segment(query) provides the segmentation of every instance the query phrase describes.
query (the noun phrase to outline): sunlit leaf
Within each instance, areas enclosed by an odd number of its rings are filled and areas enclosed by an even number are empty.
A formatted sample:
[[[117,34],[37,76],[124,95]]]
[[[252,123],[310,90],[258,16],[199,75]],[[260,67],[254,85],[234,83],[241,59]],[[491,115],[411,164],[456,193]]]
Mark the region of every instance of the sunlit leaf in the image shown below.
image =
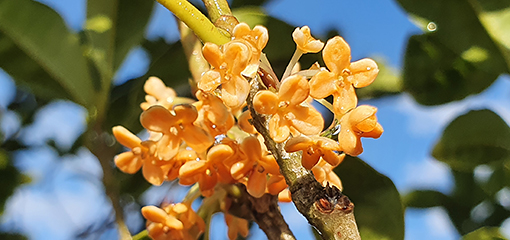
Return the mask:
[[[17,82],[29,87],[34,93],[46,98],[57,97],[70,98],[81,105],[90,106],[94,98],[94,92],[86,61],[82,54],[78,35],[70,32],[58,14],[48,7],[40,3],[29,0],[0,0],[0,60],[0,66],[13,76]]]
[[[398,0],[401,4],[410,14],[417,24],[423,28],[426,34],[411,37],[408,44],[405,58],[404,73],[404,88],[411,93],[419,103],[427,105],[441,104],[452,101],[461,99],[471,94],[479,93],[490,85],[500,74],[509,72],[510,65],[509,50],[502,46],[501,41],[494,38],[495,34],[488,34],[486,27],[499,28],[491,31],[497,33],[500,39],[507,39],[508,31],[500,29],[502,25],[506,26],[504,19],[509,18],[504,14],[500,17],[493,17],[497,13],[507,10],[501,6],[491,9],[493,14],[482,21],[479,16],[490,14],[473,1],[462,0],[448,1],[435,0],[429,1]]]
[[[510,129],[503,119],[493,112],[489,110],[475,110],[463,115],[454,120],[446,127],[440,140],[433,149],[432,155],[437,159],[446,163],[454,169],[463,170],[471,170],[481,164],[486,164],[510,159]]]
[[[384,59],[380,58],[373,58],[377,63],[379,70],[378,76],[374,82],[368,86],[361,88],[355,90],[359,98],[362,99],[372,98],[379,97],[391,94],[396,94],[402,92],[403,88],[403,81],[402,77],[399,72],[395,69],[388,65]]]
[[[416,190],[406,194],[403,198],[405,206],[416,208],[429,208],[431,207],[447,205],[449,201],[449,197],[442,193],[437,191],[429,190]]]
[[[335,170],[341,179],[344,187],[344,192],[351,200],[355,205],[354,212],[362,239],[375,239],[379,240],[383,239],[398,240],[404,239],[404,211],[400,196],[392,181],[387,177],[379,173],[359,158],[351,157],[347,157]]]
[[[2,149],[0,149],[0,186],[2,186],[0,189],[0,215],[2,214],[5,203],[9,197],[13,193],[15,188],[20,184],[22,179],[20,174],[17,169],[13,166],[9,159],[8,153]]]
[[[506,239],[501,233],[498,227],[483,227],[466,235],[462,237],[462,240],[504,240]]]

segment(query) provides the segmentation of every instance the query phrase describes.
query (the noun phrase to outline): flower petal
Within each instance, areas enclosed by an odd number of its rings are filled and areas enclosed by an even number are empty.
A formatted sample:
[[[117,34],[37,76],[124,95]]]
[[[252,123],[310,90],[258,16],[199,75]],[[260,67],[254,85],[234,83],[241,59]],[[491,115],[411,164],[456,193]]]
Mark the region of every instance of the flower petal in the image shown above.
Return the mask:
[[[214,142],[214,141],[213,137],[208,134],[207,132],[200,128],[196,126],[189,124],[185,126],[179,131],[179,136],[192,148],[199,153],[205,152]]]
[[[285,141],[290,135],[290,129],[285,120],[280,118],[282,117],[278,114],[274,114],[269,121],[268,127],[269,129],[270,136],[272,137],[275,142],[280,143]]]
[[[253,100],[253,106],[255,110],[259,113],[264,114],[275,114],[277,111],[279,99],[278,101],[278,95],[268,90],[264,90],[262,91],[257,92]]]
[[[143,127],[151,131],[165,133],[169,131],[171,126],[175,123],[175,117],[169,111],[169,110],[162,106],[156,105],[151,107],[142,113],[140,117],[140,121]]]
[[[291,121],[293,127],[297,129],[300,132],[305,135],[317,135],[323,130],[324,126],[324,121],[322,115],[318,111],[311,107],[306,106],[296,105],[292,110],[293,117],[288,117]]]
[[[182,178],[187,178],[192,176],[195,175],[201,174],[205,172],[208,166],[207,161],[203,160],[198,160],[200,161],[191,161],[187,162],[182,166],[181,167],[179,171],[179,177]]]
[[[235,108],[239,107],[244,104],[249,93],[250,85],[247,80],[242,77],[235,76],[231,80],[227,82],[222,85],[222,99],[226,106],[231,108]]]
[[[145,161],[143,165],[142,172],[145,179],[150,183],[156,186],[160,186],[164,181],[165,179],[165,175],[166,175],[161,168],[161,167],[151,163],[150,160],[149,161]]]
[[[331,95],[337,91],[337,86],[335,83],[337,77],[334,73],[327,71],[321,71],[319,72],[313,76],[309,83],[310,87],[310,94],[313,98],[320,99],[324,98],[330,95]]]
[[[234,152],[230,146],[223,144],[218,144],[220,145],[213,146],[207,153],[207,160],[211,163],[220,163],[224,160],[230,157],[234,154]]]
[[[332,72],[338,74],[342,73],[344,69],[345,69],[350,65],[351,57],[351,51],[349,46],[342,37],[337,36],[327,41],[326,45],[323,50],[323,59],[328,69]]]
[[[202,50],[202,53],[205,59],[215,68],[220,68],[221,64],[223,64],[224,60],[224,58],[223,54],[220,50],[219,46],[213,43],[207,42],[206,42]]]
[[[112,132],[114,136],[120,144],[130,149],[141,146],[141,139],[139,138],[124,127],[122,126],[116,126],[112,128]]]
[[[309,84],[305,77],[300,75],[293,75],[283,80],[278,93],[279,101],[285,101],[292,105],[300,104],[308,98],[310,90]]]
[[[303,135],[298,136],[294,137],[293,137],[287,141],[285,147],[285,151],[290,152],[294,152],[304,150],[308,148],[313,143],[311,138]]]
[[[365,87],[371,84],[376,78],[379,71],[377,64],[374,60],[366,58],[355,62],[352,62],[349,68],[351,72],[347,79],[350,82],[355,86],[353,87],[360,88]]]
[[[264,171],[259,171],[259,169],[254,169],[249,177],[247,187],[247,192],[251,195],[256,198],[260,198],[265,193],[267,181],[266,172]]]
[[[347,112],[348,111],[356,107],[358,100],[353,86],[352,85],[348,85],[343,88],[337,93],[334,94],[334,98],[333,105],[334,112],[337,116],[341,116]]]
[[[129,174],[133,174],[137,172],[141,167],[143,162],[140,156],[137,156],[132,153],[134,152],[129,151],[120,154],[116,156],[114,161],[115,161],[116,166],[122,171]]]
[[[201,90],[207,92],[211,92],[215,90],[222,82],[222,77],[220,72],[216,70],[209,70],[202,75],[199,82],[198,81],[197,87]]]

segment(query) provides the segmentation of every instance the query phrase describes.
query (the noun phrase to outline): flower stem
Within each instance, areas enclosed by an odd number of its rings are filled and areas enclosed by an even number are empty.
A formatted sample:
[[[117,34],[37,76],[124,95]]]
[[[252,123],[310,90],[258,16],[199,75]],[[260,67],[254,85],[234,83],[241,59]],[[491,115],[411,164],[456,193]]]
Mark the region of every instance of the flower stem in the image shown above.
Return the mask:
[[[303,54],[303,52],[298,48],[296,48],[296,50],[293,55],[289,63],[286,68],[286,69],[281,79],[281,81],[282,81],[286,80],[284,79],[291,75],[291,73],[294,67],[300,58]]]
[[[203,0],[204,5],[205,5],[208,12],[210,18],[213,23],[217,21],[221,16],[230,15],[232,15],[232,13],[229,6],[227,1],[225,0]]]
[[[194,6],[186,0],[156,0],[161,4],[168,9],[173,13],[190,28],[194,31],[197,36],[204,42],[210,42],[221,45],[231,40],[230,38],[221,33],[221,31],[213,25],[213,23]]]

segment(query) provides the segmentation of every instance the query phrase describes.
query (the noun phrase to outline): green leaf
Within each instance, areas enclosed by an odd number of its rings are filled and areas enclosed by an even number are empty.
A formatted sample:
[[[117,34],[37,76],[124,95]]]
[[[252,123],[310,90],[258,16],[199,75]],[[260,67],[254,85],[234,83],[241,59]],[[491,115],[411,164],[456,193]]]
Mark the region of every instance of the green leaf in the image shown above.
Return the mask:
[[[499,28],[507,26],[509,21],[503,21],[508,17],[506,13],[501,17],[495,17],[502,8],[505,12],[508,9],[500,7],[495,9],[492,15],[481,7],[477,6],[476,1],[460,0],[448,1],[434,0],[428,1],[398,0],[401,4],[421,27],[428,33],[420,36],[414,36],[409,39],[405,60],[404,71],[404,88],[411,93],[419,103],[427,105],[441,104],[452,101],[462,99],[469,95],[479,93],[490,85],[500,74],[509,72],[510,66],[509,50],[502,45],[494,36],[498,35],[500,39],[508,40],[508,31]],[[489,35],[487,27],[499,30],[491,30]],[[494,1],[489,1],[486,5],[493,5]]]
[[[462,237],[462,240],[506,240],[506,238],[500,233],[499,228],[495,227],[483,227],[481,228],[476,230]]]
[[[12,194],[15,188],[20,184],[22,179],[21,175],[18,171],[11,163],[8,156],[7,152],[0,148],[0,186],[2,186],[0,189],[0,217],[3,211],[4,205],[7,200]]]
[[[408,207],[419,208],[428,208],[438,206],[442,206],[448,204],[449,200],[449,197],[440,192],[432,190],[416,190],[409,193],[403,197],[404,205]]]
[[[59,15],[47,6],[31,0],[0,0],[0,32],[1,38],[0,43],[1,67],[14,77],[16,81],[27,86],[35,93],[47,98],[54,94],[58,97],[69,97],[74,101],[86,107],[90,106],[94,98],[94,93],[85,58],[83,57],[77,34],[69,32]],[[21,73],[26,66],[27,72]],[[11,59],[17,62],[7,63]],[[57,91],[61,91],[60,95]]]
[[[478,15],[483,13],[483,7],[476,7],[475,1],[465,0],[455,0],[451,1],[433,0],[422,1],[408,0],[398,0],[402,7],[409,12],[414,19],[424,30],[431,29],[439,42],[458,56],[463,56],[467,59],[477,63],[482,70],[488,72],[497,74],[509,71],[509,65],[506,64],[505,60],[497,41],[492,38],[488,33],[485,27],[481,22]],[[500,5],[496,6],[494,1],[489,1],[483,6],[497,8],[493,10],[505,9]],[[509,0],[505,0],[503,5],[508,7]]]
[[[141,44],[144,38],[145,29],[149,21],[154,4],[154,1],[140,0],[119,0],[117,13],[118,12],[116,24],[115,45],[115,53],[113,61],[113,70],[116,71],[130,50],[135,46]]]
[[[189,89],[188,80],[191,76],[184,53],[182,46],[179,42],[172,44],[168,44],[162,39],[155,41],[145,41],[142,46],[146,49],[151,59],[151,65],[147,73],[142,77],[128,81],[123,84],[114,87],[109,101],[110,106],[105,127],[108,129],[116,125],[123,125],[128,129],[136,133],[142,129],[138,119],[141,112],[140,105],[144,100],[145,93],[143,87],[146,80],[151,76],[156,76],[162,79],[166,85],[173,88],[178,92],[179,96],[188,96],[192,97]]]
[[[384,239],[397,240],[404,239],[404,211],[400,196],[392,181],[387,177],[379,173],[367,164],[358,158],[347,156],[341,164],[334,170],[341,179],[344,187],[344,192],[351,200],[355,205],[354,213],[362,239],[376,239],[380,240]]]
[[[462,99],[471,94],[475,94],[482,91],[492,84],[500,72],[488,71],[484,71],[480,68],[479,63],[467,60],[453,51],[445,45],[433,34],[413,35],[409,40],[405,55],[405,59],[403,76],[404,82],[404,89],[408,92],[413,95],[417,102],[426,105],[434,105]]]
[[[503,161],[510,158],[510,129],[503,119],[493,112],[489,110],[475,110],[461,116],[454,120],[446,127],[440,140],[434,148],[432,154],[435,158],[448,164],[452,169],[463,170],[473,170],[477,165]]]

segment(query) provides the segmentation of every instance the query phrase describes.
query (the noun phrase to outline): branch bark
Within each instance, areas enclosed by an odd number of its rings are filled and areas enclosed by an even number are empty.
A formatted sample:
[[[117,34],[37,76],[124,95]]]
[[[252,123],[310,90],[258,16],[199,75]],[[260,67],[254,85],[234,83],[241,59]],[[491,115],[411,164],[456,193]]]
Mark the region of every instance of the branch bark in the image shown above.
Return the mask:
[[[261,198],[256,198],[250,195],[247,191],[245,185],[241,184],[235,184],[241,193],[240,196],[235,196],[229,195],[231,202],[229,213],[237,217],[249,220],[254,220],[264,232],[268,239],[291,240],[295,240],[295,238],[284,219],[279,209],[277,196],[266,193]]]
[[[270,136],[268,130],[268,118],[256,112],[253,106],[253,98],[258,91],[265,88],[258,79],[253,79],[251,83],[251,87],[247,102],[251,114],[253,119],[253,125],[264,138],[266,146],[272,153],[280,167],[280,170],[285,179],[291,193],[292,200],[298,210],[308,221],[312,225],[318,230],[323,239],[334,239],[338,240],[351,239],[361,240],[353,212],[354,205],[337,187],[324,187],[316,180],[311,171],[305,169],[301,164],[301,152],[293,153],[287,153],[284,149],[284,143],[276,143]]]

